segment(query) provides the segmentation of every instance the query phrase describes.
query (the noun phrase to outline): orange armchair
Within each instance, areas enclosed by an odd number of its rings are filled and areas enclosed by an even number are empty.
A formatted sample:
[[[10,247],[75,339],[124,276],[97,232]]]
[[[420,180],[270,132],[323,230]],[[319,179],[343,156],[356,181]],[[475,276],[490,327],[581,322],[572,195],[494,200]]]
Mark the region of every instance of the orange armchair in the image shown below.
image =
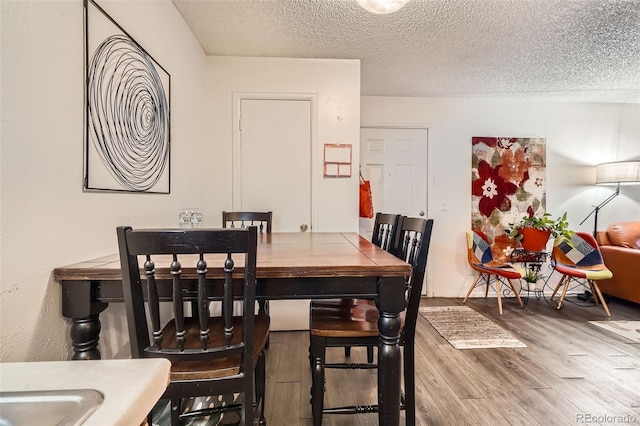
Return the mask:
[[[597,231],[597,240],[605,265],[613,272],[613,277],[600,281],[599,285],[602,292],[619,298],[640,304],[640,221],[634,222],[618,222],[610,224],[605,231]]]

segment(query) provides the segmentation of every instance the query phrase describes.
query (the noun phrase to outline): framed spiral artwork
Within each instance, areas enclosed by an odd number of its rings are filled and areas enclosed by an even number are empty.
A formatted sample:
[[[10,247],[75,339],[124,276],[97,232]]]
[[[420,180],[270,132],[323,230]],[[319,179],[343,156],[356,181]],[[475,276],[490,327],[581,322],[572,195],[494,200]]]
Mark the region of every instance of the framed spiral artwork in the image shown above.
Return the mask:
[[[170,194],[170,75],[121,27],[99,6],[93,0],[84,0],[85,14],[85,143],[84,190],[91,191],[140,192]]]

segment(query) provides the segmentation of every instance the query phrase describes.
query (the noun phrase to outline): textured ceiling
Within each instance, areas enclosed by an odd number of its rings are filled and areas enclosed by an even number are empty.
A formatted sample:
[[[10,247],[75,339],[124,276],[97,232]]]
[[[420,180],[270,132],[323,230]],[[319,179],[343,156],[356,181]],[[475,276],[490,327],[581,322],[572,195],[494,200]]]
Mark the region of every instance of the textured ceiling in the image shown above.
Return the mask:
[[[640,102],[640,0],[413,0],[398,12],[386,15],[373,15],[360,8],[354,0],[172,0],[199,42],[207,55],[277,57],[361,59],[362,95],[446,97],[487,97],[606,102]]]

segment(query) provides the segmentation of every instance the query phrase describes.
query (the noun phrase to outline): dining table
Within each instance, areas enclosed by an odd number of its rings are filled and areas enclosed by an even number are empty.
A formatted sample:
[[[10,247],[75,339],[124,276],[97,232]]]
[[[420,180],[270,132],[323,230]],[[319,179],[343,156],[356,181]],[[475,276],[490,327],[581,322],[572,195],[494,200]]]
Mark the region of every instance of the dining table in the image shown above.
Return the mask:
[[[379,310],[378,385],[379,425],[398,425],[400,417],[401,358],[400,351],[401,313],[405,307],[405,282],[411,271],[411,265],[396,257],[354,232],[301,232],[283,233],[259,233],[257,249],[257,276],[256,297],[259,301],[292,299],[363,298],[375,300]],[[71,321],[70,338],[73,349],[73,360],[99,359],[100,315],[110,303],[123,303],[122,277],[118,253],[105,256],[55,268],[53,272],[54,279],[62,286],[62,315]],[[170,291],[169,283],[163,291]]]

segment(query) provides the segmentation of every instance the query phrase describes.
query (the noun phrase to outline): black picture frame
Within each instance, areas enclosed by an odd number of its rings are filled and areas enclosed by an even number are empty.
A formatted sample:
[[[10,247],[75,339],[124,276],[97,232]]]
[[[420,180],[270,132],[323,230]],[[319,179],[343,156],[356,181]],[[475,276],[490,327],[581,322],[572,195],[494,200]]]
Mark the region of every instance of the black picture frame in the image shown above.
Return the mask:
[[[84,0],[84,69],[85,73],[84,146],[84,168],[83,191],[132,192],[170,194],[171,133],[170,128],[170,74],[93,0]]]

